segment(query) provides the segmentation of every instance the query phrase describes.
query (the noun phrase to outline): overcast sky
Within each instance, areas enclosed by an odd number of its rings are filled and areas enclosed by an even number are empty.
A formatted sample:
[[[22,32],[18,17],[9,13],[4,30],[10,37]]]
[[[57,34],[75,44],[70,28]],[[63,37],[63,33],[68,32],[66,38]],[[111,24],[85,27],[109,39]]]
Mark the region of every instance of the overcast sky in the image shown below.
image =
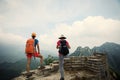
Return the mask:
[[[13,46],[24,47],[26,40],[31,37],[31,32],[36,32],[37,34],[37,40],[38,38],[40,44],[40,48],[43,50],[47,50],[51,52],[53,52],[57,51],[55,47],[56,47],[56,43],[60,35],[63,34],[66,36],[71,46],[71,52],[73,52],[78,46],[82,46],[83,47],[88,46],[91,48],[95,46],[98,46],[106,42],[114,42],[120,44],[120,0],[0,0],[0,44],[12,45]]]

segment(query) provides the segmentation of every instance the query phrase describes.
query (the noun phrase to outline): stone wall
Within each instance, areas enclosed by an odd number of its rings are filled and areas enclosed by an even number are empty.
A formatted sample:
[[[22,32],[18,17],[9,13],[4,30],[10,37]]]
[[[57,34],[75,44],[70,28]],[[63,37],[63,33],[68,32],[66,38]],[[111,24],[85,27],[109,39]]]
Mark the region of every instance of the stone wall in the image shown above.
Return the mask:
[[[108,80],[109,80],[109,73],[108,69],[107,58],[105,54],[98,53],[100,54],[96,53],[92,56],[87,57],[81,56],[83,57],[74,56],[67,58],[64,59],[64,67],[65,71],[70,71],[72,74],[73,70],[74,72],[77,71],[85,70],[88,71],[93,72],[94,75],[95,73],[97,77],[98,75],[99,79],[100,80],[101,80],[103,79],[101,78],[105,78],[102,80]]]

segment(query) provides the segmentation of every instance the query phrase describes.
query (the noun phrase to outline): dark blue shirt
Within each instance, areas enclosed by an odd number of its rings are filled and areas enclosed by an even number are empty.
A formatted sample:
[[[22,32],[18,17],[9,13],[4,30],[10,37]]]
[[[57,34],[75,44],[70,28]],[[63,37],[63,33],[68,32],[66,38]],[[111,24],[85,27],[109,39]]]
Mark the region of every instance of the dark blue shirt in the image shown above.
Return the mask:
[[[34,46],[36,47],[36,45],[37,45],[39,41],[36,39],[35,40]]]

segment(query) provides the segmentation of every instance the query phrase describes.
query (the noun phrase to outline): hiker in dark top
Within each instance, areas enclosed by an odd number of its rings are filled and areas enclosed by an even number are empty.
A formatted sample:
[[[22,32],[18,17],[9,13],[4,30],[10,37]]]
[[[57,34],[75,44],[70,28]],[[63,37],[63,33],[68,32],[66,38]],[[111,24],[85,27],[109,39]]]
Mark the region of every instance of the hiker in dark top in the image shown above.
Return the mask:
[[[32,35],[31,35],[32,38],[28,39],[26,43],[26,51],[25,52],[26,52],[26,57],[27,57],[27,65],[26,64],[27,76],[30,76],[32,74],[30,73],[30,63],[31,63],[31,59],[32,57],[37,57],[40,58],[40,69],[46,68],[43,66],[43,56],[40,53],[39,41],[37,39],[34,38],[36,37],[36,33],[32,33]],[[28,51],[31,51],[29,49],[31,49],[31,48],[29,48],[28,40],[31,40],[31,44],[33,44],[33,51],[32,52],[28,52]],[[33,40],[33,43],[32,43],[32,40]],[[28,51],[27,50],[28,50]]]
[[[66,50],[67,49],[61,50],[63,49],[61,48],[63,44],[64,46],[63,47],[65,47],[66,46],[68,50],[69,49],[70,49],[70,46],[67,40],[64,40],[67,38],[63,35],[62,35],[58,38],[60,39],[57,43],[56,48],[60,50],[58,51],[59,53],[59,65],[60,75],[60,77],[61,75],[60,80],[64,80],[64,66],[63,68],[64,61],[64,57],[66,57],[69,52],[70,51],[67,50],[67,54],[66,52]]]

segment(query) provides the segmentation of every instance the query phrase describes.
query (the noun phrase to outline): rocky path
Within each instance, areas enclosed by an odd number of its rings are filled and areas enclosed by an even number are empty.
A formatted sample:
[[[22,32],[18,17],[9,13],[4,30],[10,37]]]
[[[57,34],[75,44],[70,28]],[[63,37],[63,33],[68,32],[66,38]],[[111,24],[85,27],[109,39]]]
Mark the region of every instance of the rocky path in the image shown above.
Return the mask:
[[[60,75],[58,71],[57,72],[46,74],[48,75],[42,75],[34,74],[30,77],[28,78],[25,77],[27,76],[22,75],[14,79],[15,80],[60,80]],[[94,79],[90,79],[91,76],[91,78],[95,76],[90,73],[85,71],[82,71],[78,73],[70,72],[72,73],[66,72],[65,73],[65,80],[84,80],[84,79],[81,78],[86,78],[85,80],[96,80],[93,78]],[[34,72],[36,72],[35,70]],[[87,78],[88,77],[88,79]]]
[[[48,75],[45,75],[39,76],[35,74],[34,74],[30,77],[28,78],[30,79],[25,78],[27,77],[22,75],[14,79],[15,80],[60,80],[60,76],[59,72],[55,72],[57,73],[52,73]],[[70,80],[70,74],[69,76],[66,72],[65,74],[65,80]]]

